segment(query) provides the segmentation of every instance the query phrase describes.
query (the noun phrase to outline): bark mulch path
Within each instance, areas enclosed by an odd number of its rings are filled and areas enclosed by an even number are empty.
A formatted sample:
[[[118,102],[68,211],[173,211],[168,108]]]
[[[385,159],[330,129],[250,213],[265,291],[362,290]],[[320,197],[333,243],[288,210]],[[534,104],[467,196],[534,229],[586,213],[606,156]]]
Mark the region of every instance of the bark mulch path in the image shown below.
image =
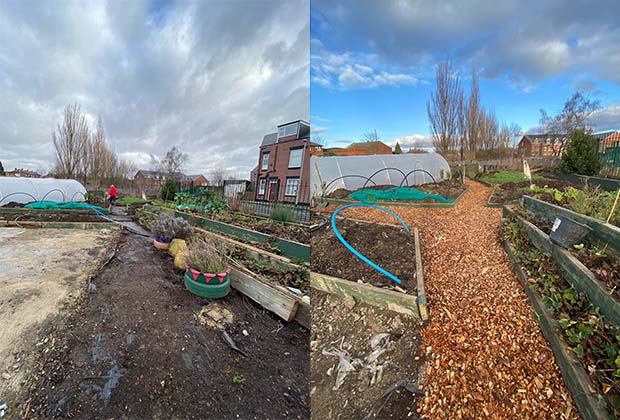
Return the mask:
[[[486,208],[485,204],[492,189],[470,180],[470,190],[455,208],[437,209],[390,207],[412,227],[417,226],[420,230],[424,262],[425,280],[431,320],[422,330],[422,353],[428,359],[425,384],[426,397],[419,405],[423,418],[438,419],[467,419],[478,418],[501,419],[570,419],[580,417],[568,388],[564,384],[553,354],[535,320],[535,314],[513,271],[499,238],[501,209]],[[371,209],[354,208],[343,211],[346,215],[360,219],[393,223],[384,213]]]

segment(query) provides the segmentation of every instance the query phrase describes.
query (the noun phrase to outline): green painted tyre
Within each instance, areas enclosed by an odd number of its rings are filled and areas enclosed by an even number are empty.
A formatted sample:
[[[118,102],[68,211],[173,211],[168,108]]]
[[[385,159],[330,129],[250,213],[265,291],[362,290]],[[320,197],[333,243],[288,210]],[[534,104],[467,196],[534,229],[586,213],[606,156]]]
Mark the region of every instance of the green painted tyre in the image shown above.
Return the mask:
[[[229,293],[230,289],[230,279],[227,277],[225,281],[221,284],[209,284],[199,283],[193,280],[191,273],[189,271],[184,274],[184,282],[187,289],[192,293],[196,295],[204,298],[213,299],[223,298]]]

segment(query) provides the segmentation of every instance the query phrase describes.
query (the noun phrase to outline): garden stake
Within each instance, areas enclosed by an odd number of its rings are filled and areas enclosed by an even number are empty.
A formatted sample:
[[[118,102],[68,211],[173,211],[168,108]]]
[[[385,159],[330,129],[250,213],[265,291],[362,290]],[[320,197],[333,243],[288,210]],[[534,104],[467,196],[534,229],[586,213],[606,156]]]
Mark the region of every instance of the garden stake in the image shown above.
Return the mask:
[[[606,221],[606,223],[609,223],[616,207],[620,193],[620,189],[619,189],[615,198],[614,203],[608,217]]]

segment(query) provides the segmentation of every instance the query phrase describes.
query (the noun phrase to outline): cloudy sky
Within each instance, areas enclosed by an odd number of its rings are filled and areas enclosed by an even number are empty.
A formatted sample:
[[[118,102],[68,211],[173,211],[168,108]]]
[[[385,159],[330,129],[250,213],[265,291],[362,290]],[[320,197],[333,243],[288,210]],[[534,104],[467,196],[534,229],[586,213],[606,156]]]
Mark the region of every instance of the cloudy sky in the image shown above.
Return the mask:
[[[49,170],[55,161],[50,131],[62,120],[63,107],[77,101],[93,123],[101,115],[109,142],[120,156],[148,170],[151,154],[162,156],[171,146],[177,146],[191,156],[184,169],[189,173],[208,173],[215,168],[223,168],[245,178],[258,159],[258,146],[264,134],[275,131],[278,124],[292,120],[309,118],[309,0],[213,1],[42,1],[2,0],[0,6],[0,157],[5,168],[22,167],[38,170]]]
[[[500,121],[516,122],[525,130],[534,130],[539,123],[541,107],[554,116],[576,89],[601,102],[602,108],[591,120],[594,130],[620,129],[620,4],[619,0],[529,1],[515,0],[497,1],[485,0],[409,1],[390,1],[354,0],[348,1],[312,0],[311,5],[311,120],[314,130],[330,146],[360,139],[362,133],[375,129],[381,138],[392,144],[428,145],[429,129],[425,106],[434,85],[435,64],[447,57],[453,61],[467,87],[470,83],[472,66],[480,73],[481,98],[484,105],[494,108]]]

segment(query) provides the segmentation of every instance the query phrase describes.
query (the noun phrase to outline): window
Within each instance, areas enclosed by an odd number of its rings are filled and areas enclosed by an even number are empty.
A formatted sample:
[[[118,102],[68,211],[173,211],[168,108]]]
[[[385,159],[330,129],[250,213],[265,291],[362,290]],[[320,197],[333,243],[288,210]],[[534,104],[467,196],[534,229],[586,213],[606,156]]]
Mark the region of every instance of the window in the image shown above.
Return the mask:
[[[266,181],[265,179],[261,179],[259,182],[259,189],[258,194],[260,195],[264,195],[265,193],[266,185]]]
[[[299,178],[287,178],[286,181],[285,192],[285,196],[296,196],[299,188],[299,182],[300,182]]]
[[[291,136],[297,136],[298,132],[298,123],[296,122],[294,123],[279,127],[278,132],[278,138],[286,137]]]
[[[301,167],[301,163],[303,151],[303,148],[295,148],[297,149],[292,149],[290,150],[290,154],[288,168],[297,168]]]
[[[262,161],[261,170],[266,170],[268,169],[269,159],[270,152],[264,152],[262,156]]]

